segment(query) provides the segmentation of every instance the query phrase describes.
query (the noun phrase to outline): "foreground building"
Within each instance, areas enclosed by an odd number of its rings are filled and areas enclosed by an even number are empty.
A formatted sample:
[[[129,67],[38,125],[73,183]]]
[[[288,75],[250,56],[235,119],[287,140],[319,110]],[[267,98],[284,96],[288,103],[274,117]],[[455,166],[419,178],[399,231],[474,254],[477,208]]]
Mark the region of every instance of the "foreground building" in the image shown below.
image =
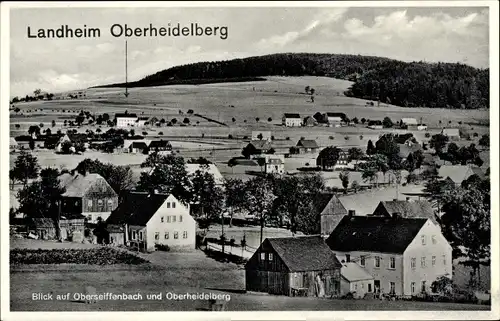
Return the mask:
[[[310,140],[303,139],[299,140],[296,146],[296,148],[299,154],[311,153],[315,153],[318,151],[319,147],[316,141],[314,140]]]
[[[326,241],[328,245],[341,261],[347,262],[356,261],[374,278],[374,292],[403,296],[410,296],[429,291],[433,281],[442,276],[452,277],[452,248],[439,229],[430,219],[420,218],[392,218],[356,216],[345,216]]]
[[[305,237],[271,238],[265,239],[245,266],[246,291],[265,292],[272,294],[291,296],[299,295],[306,296],[329,297],[340,294],[340,272],[341,264],[320,236],[307,236]]]
[[[403,218],[427,218],[432,220],[437,225],[437,219],[436,212],[429,201],[421,200],[398,200],[396,199],[391,201],[381,201],[373,213],[373,216],[392,218],[396,216],[399,216]]]
[[[372,276],[355,262],[343,262],[341,270],[341,295],[344,295],[348,293],[352,293],[354,298],[363,298],[368,293],[373,293],[374,289],[374,280]]]

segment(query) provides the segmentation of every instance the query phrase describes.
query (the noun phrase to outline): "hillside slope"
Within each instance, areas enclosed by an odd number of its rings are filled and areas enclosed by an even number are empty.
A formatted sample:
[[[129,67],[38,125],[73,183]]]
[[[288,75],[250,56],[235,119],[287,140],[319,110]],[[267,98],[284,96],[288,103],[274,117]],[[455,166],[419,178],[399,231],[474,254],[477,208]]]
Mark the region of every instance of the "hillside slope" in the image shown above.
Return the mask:
[[[263,80],[262,76],[325,76],[353,81],[353,86],[344,93],[348,96],[369,99],[406,107],[437,107],[469,109],[489,108],[489,69],[479,69],[462,64],[413,62],[409,63],[386,58],[356,55],[287,53],[213,62],[202,62],[173,67],[145,77],[138,81],[128,83],[127,87],[140,87],[182,84],[196,84]],[[96,88],[113,87],[124,87],[125,83],[100,86]]]

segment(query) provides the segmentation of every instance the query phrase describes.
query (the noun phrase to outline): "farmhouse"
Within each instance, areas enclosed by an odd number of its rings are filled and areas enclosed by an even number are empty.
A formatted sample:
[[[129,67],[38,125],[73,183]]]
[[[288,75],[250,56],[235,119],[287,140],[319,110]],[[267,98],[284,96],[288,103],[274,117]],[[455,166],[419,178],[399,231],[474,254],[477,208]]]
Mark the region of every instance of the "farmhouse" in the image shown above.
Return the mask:
[[[430,292],[430,287],[433,281],[442,276],[452,276],[452,248],[439,229],[430,219],[420,218],[402,218],[398,216],[391,218],[370,216],[345,216],[332,233],[326,242],[339,259],[348,262],[358,262],[374,279],[374,293],[380,293],[407,296],[415,295],[422,292]]]
[[[346,116],[344,113],[326,112],[324,115],[324,120],[325,120],[331,125],[329,126],[340,127],[342,123],[343,122],[344,122],[346,118]]]
[[[438,176],[445,180],[449,180],[455,184],[460,185],[463,181],[467,179],[471,176],[475,174],[479,176],[480,178],[484,179],[485,176],[482,170],[478,167],[473,166],[469,164],[470,165],[444,165],[439,168],[438,172]]]
[[[145,127],[147,122],[148,122],[148,117],[138,117],[136,121],[136,122],[135,126],[140,127]]]
[[[201,165],[203,164],[189,164],[189,163],[185,165],[188,175],[190,175],[194,174],[199,170],[203,172],[207,172],[212,175],[213,175],[215,182],[219,187],[223,186],[225,181],[223,176],[220,172],[218,168],[215,164]]]
[[[284,166],[285,162],[284,155],[280,155],[270,154],[268,155],[264,155],[265,163],[265,173],[268,174],[284,174],[285,171]]]
[[[130,113],[124,112],[126,113],[119,113],[115,114],[115,117],[114,121],[116,125],[116,127],[120,128],[124,128],[135,125],[138,118],[136,114],[134,113],[128,114]]]
[[[433,208],[431,203],[427,201],[413,200],[405,200],[381,201],[375,210],[372,215],[375,216],[392,218],[398,216],[405,218],[427,218],[432,220],[436,224],[438,224],[436,218],[436,213]]]
[[[252,140],[263,140],[271,142],[272,138],[272,136],[271,131],[252,131]]]
[[[148,150],[148,145],[143,141],[135,141],[131,143],[128,148],[128,152],[134,154],[141,153],[141,154]]]
[[[302,124],[302,120],[300,114],[296,113],[285,113],[282,119],[282,122],[283,126],[290,127],[300,127]]]
[[[112,213],[106,221],[108,231],[110,234],[110,243],[116,245],[125,245],[148,251],[154,251],[157,245],[166,245],[172,249],[195,249],[196,223],[190,214],[189,205],[183,205],[174,195],[137,193],[130,193],[125,196],[123,201]]]
[[[247,150],[251,151],[252,156],[253,155],[258,154],[263,154],[268,152],[272,148],[271,143],[265,140],[253,140],[249,142],[249,143],[246,147]]]
[[[340,294],[340,272],[341,264],[320,236],[307,236],[303,237],[275,238],[266,238],[246,264],[245,269],[246,291],[265,292],[272,294],[290,296],[299,295],[321,297],[329,297]]]
[[[112,211],[118,206],[118,197],[116,193],[103,177],[95,173],[83,175],[79,173],[72,175],[68,172],[59,176],[60,186],[66,190],[62,195],[61,216],[72,216],[80,214],[86,217],[89,223],[97,223],[99,217],[103,220],[107,219]]]
[[[383,124],[381,120],[372,120],[368,122],[368,126],[367,127],[371,129],[383,129]]]
[[[169,141],[163,140],[155,140],[150,142],[149,147],[149,154],[156,153],[160,155],[170,155],[172,152],[172,146]]]
[[[25,135],[21,135],[23,136],[19,136],[15,137],[15,139],[20,150],[28,149],[29,148],[29,144],[32,139],[31,136]]]
[[[296,146],[299,154],[310,153],[315,153],[317,152],[319,147],[316,141],[314,140],[301,140],[303,139],[299,140]]]
[[[316,125],[319,123],[313,118],[315,117],[308,116],[304,118],[303,122],[303,126],[306,126],[311,127]]]
[[[338,224],[342,218],[344,216],[348,214],[348,212],[342,204],[336,195],[332,193],[320,193],[313,196],[313,207],[316,211],[318,215],[319,221],[319,232],[321,236],[325,238],[329,236]]]
[[[341,295],[344,295],[348,293],[352,293],[354,298],[364,298],[366,293],[373,293],[374,289],[374,280],[372,276],[357,263],[353,262],[342,262],[341,275]]]
[[[348,151],[341,149],[339,155],[337,162],[333,168],[334,168],[334,170],[340,169],[347,168],[350,161]]]
[[[403,144],[398,144],[399,148],[399,156],[403,159],[401,160],[405,160],[411,152],[413,154],[418,151],[422,151],[422,147],[421,145],[417,143],[412,143],[408,142]]]
[[[456,141],[460,139],[460,134],[459,129],[455,128],[444,128],[441,133],[442,135],[446,136],[452,141]]]
[[[14,151],[18,149],[19,148],[19,144],[17,142],[14,137],[10,137],[9,144],[9,149]]]
[[[417,126],[417,130],[420,131],[427,130],[428,128],[429,127],[425,124],[418,124]]]
[[[414,118],[402,118],[400,121],[400,127],[406,129],[411,129],[410,126],[414,127],[416,130],[416,128],[418,125],[418,123],[416,119]]]

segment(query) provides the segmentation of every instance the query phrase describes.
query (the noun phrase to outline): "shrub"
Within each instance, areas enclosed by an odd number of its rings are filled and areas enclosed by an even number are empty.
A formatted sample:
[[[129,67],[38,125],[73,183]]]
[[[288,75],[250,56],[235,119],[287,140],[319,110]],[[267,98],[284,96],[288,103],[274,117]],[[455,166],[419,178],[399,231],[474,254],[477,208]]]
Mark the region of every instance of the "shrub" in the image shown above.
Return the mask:
[[[334,140],[334,136],[329,136],[330,141],[331,140]]]
[[[286,140],[290,140],[290,137],[286,137]]]
[[[166,251],[166,252],[170,251],[170,247],[168,245],[160,244],[156,244],[155,246],[157,250],[162,251]]]
[[[233,137],[230,133],[228,136],[228,139],[233,139]]]
[[[430,133],[425,133],[425,137],[428,138],[431,136]]]

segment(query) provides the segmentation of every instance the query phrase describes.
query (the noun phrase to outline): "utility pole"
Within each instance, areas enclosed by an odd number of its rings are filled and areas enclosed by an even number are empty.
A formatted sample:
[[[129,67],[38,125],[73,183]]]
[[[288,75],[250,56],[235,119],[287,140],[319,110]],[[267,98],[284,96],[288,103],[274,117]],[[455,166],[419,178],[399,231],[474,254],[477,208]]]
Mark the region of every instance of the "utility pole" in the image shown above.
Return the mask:
[[[128,44],[126,40],[125,42],[125,79],[125,97],[128,97],[129,93],[128,92]]]

